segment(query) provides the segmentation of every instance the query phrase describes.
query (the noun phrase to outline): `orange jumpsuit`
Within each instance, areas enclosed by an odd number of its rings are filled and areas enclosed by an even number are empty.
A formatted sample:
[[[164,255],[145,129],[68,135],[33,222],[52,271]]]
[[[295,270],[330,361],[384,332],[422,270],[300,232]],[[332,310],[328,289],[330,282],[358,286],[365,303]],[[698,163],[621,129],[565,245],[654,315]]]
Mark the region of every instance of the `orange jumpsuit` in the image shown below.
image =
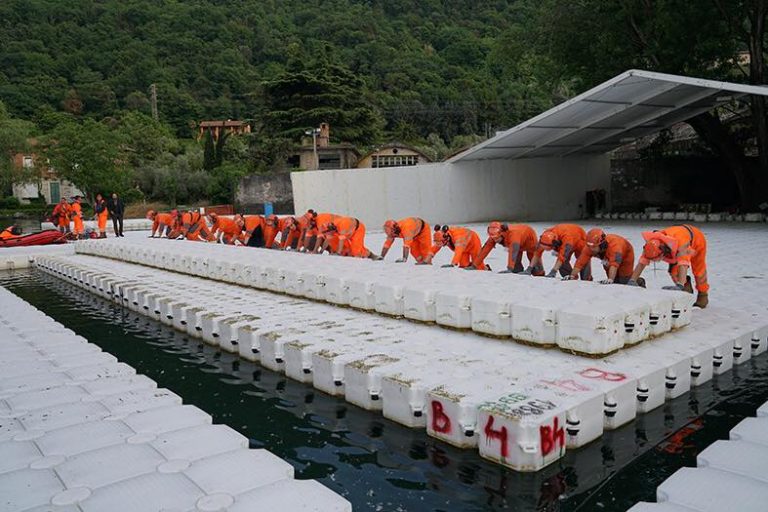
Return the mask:
[[[198,241],[200,236],[205,239],[210,240],[212,235],[203,216],[198,212],[185,212],[182,216],[182,232],[188,240]]]
[[[248,215],[243,217],[244,223],[242,230],[240,234],[240,239],[243,244],[254,247],[263,247],[264,232],[266,227],[264,217],[260,215]]]
[[[97,218],[97,223],[99,232],[105,236],[107,227],[107,223],[109,214],[106,203],[103,199],[97,203],[95,207]]]
[[[486,270],[486,266],[483,262],[478,260],[481,249],[481,242],[477,233],[467,228],[461,227],[451,227],[447,230],[451,240],[448,245],[454,252],[454,256],[451,263],[463,268],[473,265],[479,270]],[[435,244],[431,250],[433,256],[437,254],[443,246],[442,244]]]
[[[502,232],[503,239],[501,244],[508,249],[508,259],[507,268],[520,272],[523,270],[522,261],[522,256],[525,251],[530,263],[533,258],[538,240],[536,233],[530,226],[523,224],[507,225],[507,230]],[[477,258],[478,263],[483,264],[485,259],[496,244],[495,240],[489,237],[483,246]]]
[[[271,226],[265,222],[264,234],[265,242],[265,247],[272,248],[275,243],[278,234],[282,234],[281,239],[280,247],[285,249],[285,243],[288,240],[282,240],[282,238],[287,238],[285,231],[288,229],[292,222],[292,217],[284,217],[279,219],[276,226]],[[289,232],[288,236],[290,236]]]
[[[582,253],[586,248],[586,233],[582,227],[574,224],[560,224],[548,229],[554,232],[561,243],[557,251],[557,260],[561,262],[560,273],[563,277],[571,274],[572,268],[570,262],[572,254],[578,260]],[[591,267],[588,263],[582,270],[582,279],[591,279]],[[537,255],[541,256],[546,249],[541,246],[537,246]]]
[[[154,218],[153,223],[152,232],[153,234],[159,230],[159,235],[162,236],[165,232],[170,238],[170,233],[172,232],[174,224],[174,216],[169,213],[157,213]]]
[[[419,262],[423,261],[429,256],[432,246],[432,239],[430,227],[423,219],[410,217],[396,221],[400,231],[394,238],[387,237],[384,243],[384,248],[389,249],[393,245],[395,237],[403,239],[404,246],[409,248],[411,255]]]
[[[333,222],[336,227],[336,231],[324,235],[329,238],[329,248],[333,251],[338,252],[338,244],[342,244],[342,255],[363,258],[367,257],[371,253],[365,246],[365,225],[355,218],[349,217],[336,217]],[[323,225],[319,223],[320,215],[318,215],[318,226]]]
[[[299,243],[306,243],[313,237],[317,237],[318,243],[322,240],[323,236],[319,231],[319,226],[334,222],[341,217],[337,215],[329,213],[318,213],[316,217],[312,220],[307,219],[306,228],[302,237]],[[314,249],[311,246],[310,249]]]
[[[75,202],[71,204],[71,208],[73,224],[73,233],[76,235],[80,235],[84,233],[84,227],[82,215],[82,208],[79,202]]]
[[[617,267],[617,272],[615,281],[624,284],[629,280],[633,273],[634,267],[634,251],[630,242],[621,236],[612,234],[607,234],[606,239],[607,244],[606,249],[594,256],[589,249],[584,249],[574,265],[574,269],[577,273],[590,263],[592,256],[602,260],[603,266],[607,274],[610,267]]]
[[[235,240],[241,232],[241,229],[233,219],[221,216],[218,216],[215,222],[211,228],[212,233],[216,233],[217,230],[221,232],[222,236],[222,242],[226,244],[233,244]]]
[[[24,235],[14,235],[11,231],[11,230],[13,226],[11,226],[0,232],[0,240],[7,240],[19,238]]]
[[[643,237],[647,240],[658,238],[671,248],[672,254],[667,257],[663,255],[660,259],[669,264],[669,272],[675,279],[680,265],[690,266],[695,279],[697,292],[708,293],[709,289],[706,264],[706,253],[707,245],[705,236],[698,228],[688,225],[670,227],[659,231],[643,233]],[[639,262],[647,266],[651,261],[641,255]]]
[[[65,202],[62,203],[58,203],[54,208],[52,214],[55,219],[58,228],[63,231],[70,231],[70,205]]]

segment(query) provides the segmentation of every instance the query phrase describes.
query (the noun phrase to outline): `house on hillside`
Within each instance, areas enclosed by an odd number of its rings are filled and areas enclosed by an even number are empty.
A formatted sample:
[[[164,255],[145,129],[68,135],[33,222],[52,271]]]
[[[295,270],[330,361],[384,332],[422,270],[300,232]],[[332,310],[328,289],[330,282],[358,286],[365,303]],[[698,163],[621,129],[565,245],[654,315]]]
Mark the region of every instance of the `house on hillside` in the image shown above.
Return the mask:
[[[59,202],[61,197],[70,198],[76,195],[85,196],[82,192],[70,182],[59,178],[52,166],[42,162],[40,157],[33,153],[19,153],[13,156],[13,165],[18,170],[28,170],[34,168],[40,169],[36,181],[13,185],[13,195],[24,205],[43,196],[47,204],[54,204]]]
[[[310,132],[302,141],[301,147],[289,157],[287,163],[288,168],[300,168],[308,170],[345,169],[355,168],[360,158],[360,152],[351,143],[330,144],[330,125],[326,123],[321,123],[319,128]]]
[[[414,166],[431,162],[431,159],[417,149],[406,145],[394,142],[382,145],[374,151],[367,154],[360,159],[357,164],[357,168],[377,168],[400,167]]]
[[[251,133],[251,126],[247,122],[227,119],[229,120],[209,120],[201,121],[198,125],[198,133],[197,140],[200,141],[209,131],[212,135],[214,141],[218,141],[219,137],[222,132],[226,132],[230,135],[238,135]]]

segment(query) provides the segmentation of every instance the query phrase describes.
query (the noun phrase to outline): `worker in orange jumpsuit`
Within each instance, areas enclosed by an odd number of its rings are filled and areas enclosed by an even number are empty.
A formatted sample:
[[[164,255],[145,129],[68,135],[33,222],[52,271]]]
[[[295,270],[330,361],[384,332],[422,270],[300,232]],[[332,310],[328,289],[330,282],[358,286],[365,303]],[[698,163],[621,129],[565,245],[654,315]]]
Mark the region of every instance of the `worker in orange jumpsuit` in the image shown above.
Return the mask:
[[[181,233],[187,240],[198,241],[208,241],[212,240],[212,235],[208,227],[204,217],[199,211],[191,210],[181,215]]]
[[[317,249],[322,246],[324,236],[319,227],[323,225],[330,224],[341,216],[329,213],[318,213],[311,209],[302,217],[304,218],[303,225],[304,225],[303,232],[299,241],[299,249],[311,253],[317,252]]]
[[[298,244],[301,234],[301,229],[299,220],[292,216],[281,219],[283,226],[279,248],[283,250],[294,250],[298,249]]]
[[[183,213],[177,210],[173,210],[169,213],[172,217],[172,225],[170,231],[167,235],[169,239],[177,239],[183,236]]]
[[[70,233],[70,206],[66,199],[67,198],[61,198],[60,202],[54,207],[52,214],[52,220],[61,233]]]
[[[149,210],[147,213],[147,219],[152,220],[153,222],[151,237],[154,238],[157,234],[157,237],[170,236],[173,230],[175,218],[174,212],[168,213],[159,213],[153,210]]]
[[[217,241],[220,243],[232,245],[241,244],[239,237],[242,230],[242,227],[235,219],[221,216],[215,213],[209,213],[208,218],[211,223],[211,227],[212,237],[208,240]]]
[[[263,216],[259,215],[248,215],[236,214],[234,220],[241,230],[239,236],[239,240],[243,245],[251,247],[264,247],[265,220]]]
[[[327,222],[318,226],[319,235],[322,235],[322,244],[317,248],[317,252],[321,253],[330,248],[333,254],[362,258],[368,258],[379,261],[381,257],[371,252],[365,245],[365,234],[366,230],[365,225],[356,218],[348,217],[338,217],[332,222]]]
[[[627,284],[632,276],[634,265],[634,251],[630,242],[619,235],[607,234],[600,228],[592,228],[586,235],[586,247],[577,260],[570,275],[563,279],[576,279],[584,267],[590,263],[591,258],[598,258],[602,261],[606,274],[606,279],[600,281],[601,284]],[[643,286],[645,281],[641,279]]]
[[[407,262],[408,256],[412,254],[417,263],[422,263],[429,257],[432,246],[432,238],[430,232],[430,225],[420,218],[416,217],[408,217],[397,221],[390,219],[385,222],[383,228],[387,237],[383,245],[381,252],[381,258],[385,257],[394,242],[395,238],[403,238],[403,249],[402,258],[396,260],[397,263]]]
[[[287,242],[287,239],[290,235],[290,228],[293,224],[294,218],[290,216],[281,218],[273,214],[265,217],[264,242],[264,247],[273,249],[284,248],[283,242]],[[279,244],[276,240],[279,233],[281,237],[281,241]]]
[[[445,268],[457,266],[461,268],[467,268],[472,267],[478,270],[490,270],[490,267],[478,260],[479,255],[482,247],[480,238],[478,234],[469,228],[455,226],[439,225],[434,225],[434,244],[430,252],[429,257],[425,263],[430,264],[433,258],[443,247],[447,246],[455,252],[451,263],[441,266]]]
[[[508,253],[507,268],[499,273],[520,273],[524,271],[522,260],[523,252],[527,255],[529,263],[533,260],[538,240],[536,233],[530,226],[523,224],[507,224],[496,221],[490,223],[487,229],[488,237],[477,258],[477,262],[482,264],[492,249],[499,243],[507,249]],[[476,268],[474,264],[469,267]]]
[[[73,231],[74,235],[78,238],[83,238],[85,231],[83,221],[83,216],[80,196],[75,196],[70,208],[73,225]]]
[[[0,240],[9,240],[19,238],[21,237],[23,232],[21,227],[13,225],[0,232]]]
[[[106,202],[101,194],[97,194],[95,203],[94,208],[95,215],[97,220],[97,224],[99,232],[99,238],[106,238],[107,223],[109,215],[108,207]]]
[[[694,305],[700,308],[705,308],[708,304],[708,298],[709,286],[707,278],[706,257],[707,242],[703,233],[696,227],[689,225],[680,225],[642,234],[645,242],[642,255],[631,277],[629,284],[638,286],[638,281],[644,269],[653,261],[663,261],[669,264],[669,273],[674,284],[663,289],[679,290],[693,293],[693,289],[688,271],[690,266],[695,279],[698,295]]]
[[[552,250],[558,259],[546,277],[554,278],[559,271],[562,277],[570,276],[572,271],[571,258],[578,259],[586,248],[586,232],[580,226],[572,224],[560,224],[544,231],[541,235],[534,259],[525,271],[526,274],[532,274],[538,271],[543,271],[542,255],[545,250]],[[581,270],[580,275],[583,280],[591,280],[591,265],[589,260]]]

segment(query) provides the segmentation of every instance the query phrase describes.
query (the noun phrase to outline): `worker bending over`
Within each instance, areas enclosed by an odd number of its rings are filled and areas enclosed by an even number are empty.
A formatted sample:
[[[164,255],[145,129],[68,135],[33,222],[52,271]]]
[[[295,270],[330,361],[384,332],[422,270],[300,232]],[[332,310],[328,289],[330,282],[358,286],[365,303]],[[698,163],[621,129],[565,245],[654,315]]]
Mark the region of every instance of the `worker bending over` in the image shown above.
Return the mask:
[[[264,247],[265,218],[260,215],[249,215],[235,214],[234,221],[240,229],[239,236],[239,242],[246,246],[253,247]]]
[[[295,222],[294,217],[290,216],[280,218],[275,214],[265,217],[264,242],[264,247],[272,249],[284,249],[287,245],[288,240],[292,232],[290,228]],[[278,233],[281,238],[279,244],[277,240]]]
[[[175,210],[169,213],[159,213],[153,210],[148,210],[146,218],[153,221],[152,232],[150,238],[167,236],[169,239],[173,229],[174,221],[177,216],[177,212]],[[106,230],[106,218],[104,226]]]
[[[317,249],[323,244],[323,236],[319,228],[321,226],[332,223],[337,219],[342,217],[329,213],[318,213],[311,209],[302,217],[301,227],[302,225],[302,233],[298,243],[300,251],[306,251],[311,253],[318,252]]]
[[[21,227],[13,225],[8,227],[0,233],[0,240],[9,240],[19,238],[21,237],[23,232]]]
[[[209,241],[216,241],[220,243],[232,245],[241,243],[238,237],[240,235],[242,228],[234,219],[222,216],[215,213],[209,213],[208,218],[211,223],[211,229],[212,235],[209,239]]]
[[[694,305],[700,308],[705,308],[708,304],[708,297],[709,285],[707,280],[706,257],[706,251],[707,245],[705,235],[697,228],[690,225],[680,225],[653,232],[644,232],[642,235],[645,241],[642,255],[631,277],[630,284],[637,285],[644,269],[653,261],[662,261],[669,264],[669,273],[674,284],[663,289],[679,290],[693,293],[693,289],[688,271],[690,266],[695,279],[698,295]]]
[[[332,222],[324,223],[319,226],[319,234],[322,238],[322,242],[317,249],[317,253],[321,253],[330,248],[333,254],[362,258],[369,258],[375,260],[381,259],[380,256],[374,254],[369,249],[365,247],[365,225],[356,218],[348,217],[338,217]]]
[[[395,238],[403,238],[403,249],[402,258],[396,260],[397,264],[408,260],[409,255],[413,255],[417,263],[423,263],[429,257],[432,246],[432,239],[430,231],[430,226],[423,219],[415,217],[409,217],[395,221],[390,219],[386,221],[383,227],[387,237],[383,245],[380,256],[383,260],[394,242]]]
[[[523,252],[528,257],[529,266],[534,257],[537,244],[536,232],[530,226],[523,224],[507,224],[496,221],[490,223],[487,229],[488,237],[477,258],[477,263],[482,264],[492,249],[498,244],[508,249],[508,257],[507,268],[499,273],[520,273],[524,271],[522,260]],[[469,268],[476,268],[475,263]]]
[[[280,249],[285,250],[297,250],[299,247],[298,243],[301,235],[301,225],[299,221],[296,217],[290,216],[282,219],[284,227],[281,236],[281,240],[279,246]]]
[[[61,233],[70,233],[70,206],[66,199],[67,198],[61,198],[60,202],[54,207],[52,214],[52,220]]]
[[[434,244],[430,252],[430,256],[425,263],[431,264],[432,259],[445,245],[455,252],[451,263],[442,265],[444,268],[456,266],[463,268],[474,268],[480,270],[490,270],[490,268],[478,259],[481,248],[481,242],[478,234],[469,228],[454,226],[442,225],[434,225]]]
[[[190,210],[181,215],[181,227],[180,234],[188,240],[197,241],[208,241],[212,239],[212,235],[202,214],[198,211]]]
[[[606,279],[600,281],[601,284],[627,284],[631,278],[634,267],[634,251],[630,242],[621,236],[612,234],[606,235],[602,229],[592,228],[586,235],[586,247],[577,260],[570,275],[563,279],[577,279],[583,268],[589,265],[591,258],[598,258],[602,261],[606,274]],[[642,282],[641,286],[645,285],[641,277]]]
[[[571,276],[572,268],[570,261],[573,256],[577,261],[585,249],[586,235],[584,229],[577,225],[571,224],[560,224],[544,231],[541,235],[534,259],[525,271],[526,274],[532,274],[543,271],[542,255],[545,250],[552,250],[557,259],[554,265],[546,277],[554,278],[559,271],[562,277]],[[580,275],[583,280],[591,280],[591,267],[589,260],[581,270]]]

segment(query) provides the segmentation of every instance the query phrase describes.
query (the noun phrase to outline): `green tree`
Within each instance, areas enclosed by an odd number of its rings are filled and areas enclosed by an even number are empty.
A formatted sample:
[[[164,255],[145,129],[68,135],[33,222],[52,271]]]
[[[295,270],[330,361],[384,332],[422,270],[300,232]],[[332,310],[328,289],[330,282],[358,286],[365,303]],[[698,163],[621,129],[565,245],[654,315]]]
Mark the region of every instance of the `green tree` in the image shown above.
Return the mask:
[[[68,122],[59,125],[45,138],[44,155],[49,159],[52,166],[61,177],[71,182],[91,198],[97,193],[110,193],[115,191],[123,195],[132,187],[133,174],[127,163],[124,135],[104,124],[90,119],[86,119],[80,123]]]
[[[0,195],[12,195],[12,188],[13,184],[36,182],[37,169],[14,165],[14,158],[18,153],[30,151],[30,139],[35,132],[35,126],[32,122],[12,118],[8,113],[4,103],[0,101]]]

